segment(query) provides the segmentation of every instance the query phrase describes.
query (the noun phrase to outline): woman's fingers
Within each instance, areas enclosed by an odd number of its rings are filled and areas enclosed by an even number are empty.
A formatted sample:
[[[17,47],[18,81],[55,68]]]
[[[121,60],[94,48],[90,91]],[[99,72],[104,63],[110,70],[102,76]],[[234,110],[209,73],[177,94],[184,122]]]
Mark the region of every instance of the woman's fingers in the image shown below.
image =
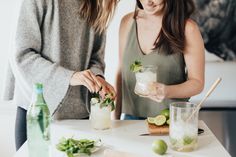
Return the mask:
[[[93,93],[95,92],[99,92],[102,97],[104,98],[106,94],[111,94],[113,99],[115,99],[116,95],[116,93],[113,87],[100,76],[95,76],[90,70],[86,70],[84,71],[78,72],[74,75],[73,76],[71,83],[71,85],[82,85],[86,86],[89,90],[89,91]]]
[[[85,75],[81,75],[82,85],[86,86],[89,90],[89,91],[93,93],[95,90],[93,81],[92,81]]]
[[[92,91],[92,90],[87,82],[86,83],[84,79],[80,79],[80,85],[82,85],[86,87],[91,93]]]
[[[84,70],[86,71],[76,72],[72,77],[70,83],[70,85],[75,86],[79,85],[83,85],[87,87],[88,88],[90,92],[95,93],[93,92],[98,92],[100,89],[102,85],[102,82],[98,80],[96,76],[89,70]]]
[[[108,87],[109,93],[113,94],[112,95],[112,99],[115,99],[116,97],[116,92],[114,88],[114,87],[109,84],[107,84],[107,89]]]
[[[154,101],[158,102],[162,102],[163,99],[159,99],[158,97],[154,96],[150,96],[149,98]]]
[[[96,84],[93,78],[92,78],[91,74],[89,70],[85,70],[87,71],[82,71],[80,74],[80,78],[82,81],[83,82],[82,85],[86,86],[90,91],[90,92],[94,93],[96,90]]]
[[[101,77],[99,76],[97,76],[97,79],[102,86],[102,90],[100,92],[101,96],[104,97],[105,97],[105,94],[110,94],[108,93],[112,94],[112,98],[114,99],[116,95],[116,93],[113,87],[114,86],[112,86]]]
[[[92,79],[93,79],[95,90],[94,92],[99,92],[99,91],[101,88],[102,84],[93,73],[89,70],[88,71],[91,78]]]
[[[158,102],[162,102],[165,97],[165,85],[157,82],[152,82],[154,83],[150,84],[150,91],[148,96],[147,97],[154,101]]]

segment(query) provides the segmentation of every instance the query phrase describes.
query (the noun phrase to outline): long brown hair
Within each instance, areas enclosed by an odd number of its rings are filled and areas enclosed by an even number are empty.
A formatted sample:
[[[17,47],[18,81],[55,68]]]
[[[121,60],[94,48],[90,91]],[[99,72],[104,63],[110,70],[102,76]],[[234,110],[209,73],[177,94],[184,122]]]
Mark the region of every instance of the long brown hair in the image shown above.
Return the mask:
[[[194,12],[195,8],[194,4],[192,0],[163,0],[163,12],[162,27],[160,32],[154,44],[155,45],[155,49],[162,49],[166,51],[160,51],[168,55],[169,54],[173,54],[177,52],[183,52],[185,47],[185,28],[186,20],[190,18],[191,14]],[[142,5],[139,0],[135,0],[137,1],[137,6],[139,9],[143,9]],[[136,16],[138,14],[135,14],[135,18]],[[134,12],[137,12],[137,8],[136,11]]]
[[[94,28],[96,32],[102,33],[106,28],[108,24],[113,16],[115,9],[116,6],[118,2],[117,0],[81,0],[81,6],[79,12],[80,16],[87,20],[88,24]]]

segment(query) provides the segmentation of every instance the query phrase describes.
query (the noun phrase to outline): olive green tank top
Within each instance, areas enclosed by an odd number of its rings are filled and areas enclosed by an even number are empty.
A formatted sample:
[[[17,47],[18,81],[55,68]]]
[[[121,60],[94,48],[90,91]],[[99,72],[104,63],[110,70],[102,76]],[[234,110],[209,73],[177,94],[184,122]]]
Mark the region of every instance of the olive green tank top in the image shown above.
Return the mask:
[[[162,109],[168,108],[170,103],[174,101],[186,101],[189,99],[166,99],[161,103],[156,102],[148,98],[141,97],[135,94],[134,91],[136,80],[135,75],[136,74],[130,71],[130,65],[136,60],[140,60],[144,66],[148,65],[157,66],[157,82],[159,82],[168,85],[173,85],[182,83],[186,81],[187,76],[185,68],[185,63],[183,55],[184,54],[178,53],[170,55],[165,55],[159,52],[163,50],[154,50],[149,54],[144,54],[142,51],[138,42],[137,33],[137,25],[135,20],[134,20],[129,33],[125,49],[123,53],[122,67],[122,111],[123,113],[141,117],[155,116],[159,114]]]

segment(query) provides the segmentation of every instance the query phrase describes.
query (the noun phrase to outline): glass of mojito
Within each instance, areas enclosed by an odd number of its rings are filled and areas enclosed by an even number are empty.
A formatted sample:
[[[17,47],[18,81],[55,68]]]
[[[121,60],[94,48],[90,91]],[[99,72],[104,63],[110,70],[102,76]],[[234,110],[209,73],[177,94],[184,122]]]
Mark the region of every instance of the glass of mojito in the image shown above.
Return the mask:
[[[148,66],[143,66],[139,71],[135,73],[136,81],[135,88],[134,90],[135,94],[142,96],[146,96],[150,94],[151,93],[155,92],[155,88],[156,87],[152,86],[152,83],[157,81],[157,67],[155,66],[150,65]]]
[[[192,151],[197,148],[198,130],[198,111],[190,118],[189,119],[190,116],[193,112],[196,106],[197,105],[189,102],[174,102],[170,104],[170,116],[169,135],[171,147],[174,150],[182,152],[188,152]]]
[[[97,130],[103,130],[111,128],[111,117],[112,105],[108,104],[105,104],[105,102],[101,102],[98,98],[92,98],[91,101],[91,102],[90,121],[93,128]]]

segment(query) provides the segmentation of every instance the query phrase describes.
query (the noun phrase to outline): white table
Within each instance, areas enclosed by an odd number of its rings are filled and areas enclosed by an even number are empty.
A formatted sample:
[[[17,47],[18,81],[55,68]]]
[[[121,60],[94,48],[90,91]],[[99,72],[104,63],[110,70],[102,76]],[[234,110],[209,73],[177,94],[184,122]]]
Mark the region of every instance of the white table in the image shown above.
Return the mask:
[[[62,153],[56,150],[55,147],[61,137],[72,137],[80,139],[81,138],[97,139],[100,138],[104,144],[103,148],[90,157],[102,157],[104,149],[111,149],[138,154],[144,157],[158,157],[151,149],[152,142],[156,139],[162,139],[166,141],[169,146],[169,140],[168,136],[139,136],[140,134],[147,133],[147,129],[144,121],[113,121],[113,128],[109,130],[99,131],[92,129],[88,120],[67,120],[65,121],[54,122],[52,125],[52,133],[51,131],[52,139],[52,157],[65,157],[64,153]],[[204,129],[205,131],[203,134],[199,135],[198,144],[198,149],[192,152],[186,153],[182,153],[174,151],[168,148],[167,152],[166,157],[230,157],[229,153],[225,149],[210,130],[203,121],[199,121],[199,127]],[[25,143],[15,155],[15,157],[28,157],[27,143]]]

